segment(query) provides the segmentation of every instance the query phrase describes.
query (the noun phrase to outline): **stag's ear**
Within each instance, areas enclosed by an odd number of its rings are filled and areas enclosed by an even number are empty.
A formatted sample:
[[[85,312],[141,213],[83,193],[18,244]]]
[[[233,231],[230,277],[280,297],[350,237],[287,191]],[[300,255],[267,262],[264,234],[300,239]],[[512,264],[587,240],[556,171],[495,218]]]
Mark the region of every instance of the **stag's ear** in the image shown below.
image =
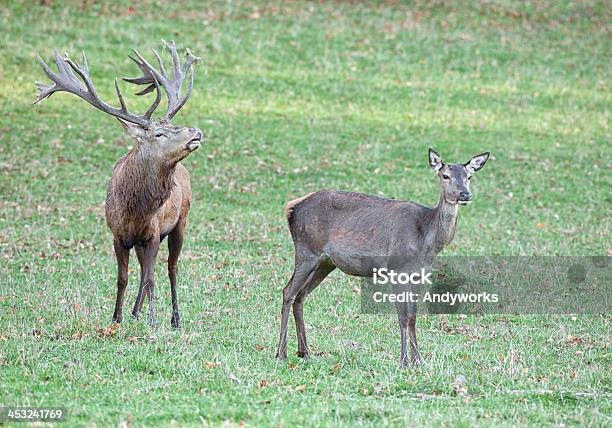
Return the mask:
[[[138,140],[144,135],[144,131],[142,127],[136,124],[131,123],[118,118],[117,119],[119,122],[129,135]]]
[[[488,151],[484,153],[480,154],[473,157],[464,165],[469,173],[473,173],[479,170],[484,166],[488,159],[490,154]]]
[[[429,150],[429,164],[432,169],[436,172],[437,172],[442,168],[443,164],[440,155],[430,147]]]

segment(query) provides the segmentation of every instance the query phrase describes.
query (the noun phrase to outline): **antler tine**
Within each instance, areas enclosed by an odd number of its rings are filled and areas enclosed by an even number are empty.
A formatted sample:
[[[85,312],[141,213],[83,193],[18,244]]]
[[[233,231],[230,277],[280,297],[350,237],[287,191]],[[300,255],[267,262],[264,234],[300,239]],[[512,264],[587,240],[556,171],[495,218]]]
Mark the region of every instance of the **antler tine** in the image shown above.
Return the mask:
[[[163,46],[164,45],[171,55],[172,59],[173,67],[173,74],[174,80],[181,79],[181,84],[183,77],[180,68],[180,60],[176,48],[176,44],[172,39],[169,43],[162,39]],[[180,88],[180,83],[179,86]]]
[[[122,79],[127,82],[139,85],[147,84],[148,86],[143,90],[135,94],[140,96],[148,93],[159,87],[159,86],[155,84],[155,81],[159,82],[164,80],[166,78],[164,69],[164,75],[160,75],[150,63],[135,49],[132,50],[137,57],[137,59],[130,55],[129,58],[136,63],[143,73],[143,77],[133,78],[122,77]]]
[[[149,121],[155,109],[159,106],[159,105],[161,101],[161,91],[158,83],[156,78],[154,76],[153,78],[154,84],[156,91],[156,98],[154,102],[150,107],[145,114],[145,116]]]
[[[167,73],[164,66],[163,62],[158,52],[153,48],[152,50],[154,54],[159,65],[160,71],[161,74],[165,77],[167,77]]]
[[[77,63],[73,61],[66,55],[64,59],[65,63],[66,63],[71,67],[74,72],[76,72],[85,84],[88,93],[91,95],[92,101],[101,101],[100,99],[96,100],[97,94],[94,86],[89,75],[88,70]],[[102,106],[104,104],[99,104]]]
[[[70,67],[67,66],[64,60],[64,59],[57,49],[54,49],[54,58],[57,68],[61,75],[63,71],[64,72],[70,75]],[[64,56],[68,56],[65,53]]]
[[[187,101],[191,94],[193,88],[194,80],[194,76],[193,69],[190,74],[190,80],[188,89],[186,93],[175,108],[171,111],[168,111],[167,115],[166,115],[169,120],[171,120],[174,116],[184,105]]]
[[[59,90],[56,84],[54,83],[50,85],[39,81],[35,81],[35,85],[39,91],[39,93],[36,98],[32,103],[35,104],[41,101],[41,100],[50,96],[55,92]],[[38,53],[36,55],[37,59],[46,75],[54,82],[56,77],[55,73],[53,73],[49,67]]]
[[[202,58],[196,56],[192,54],[191,50],[187,48],[186,51],[186,59],[184,64],[183,65],[183,73],[185,73],[192,68],[191,67],[191,66],[201,60]]]
[[[117,78],[115,78],[114,82],[116,93],[120,102],[122,111],[127,111],[126,105],[120,89],[119,87]]]
[[[138,85],[148,85],[145,89],[137,93],[137,95],[143,95],[151,91],[156,88],[163,87],[168,99],[168,107],[165,117],[168,121],[183,107],[192,92],[194,75],[193,64],[201,60],[186,49],[185,63],[181,66],[179,56],[177,52],[175,41],[167,42],[162,40],[163,46],[167,49],[171,56],[172,60],[172,76],[170,77],[165,68],[161,57],[155,49],[152,50],[155,57],[159,65],[159,70],[155,69],[137,50],[133,50],[135,56],[129,56],[137,65],[143,73],[142,77],[130,78],[122,78],[126,81]],[[184,96],[180,98],[180,91],[188,71],[191,73],[190,81],[188,90]]]
[[[38,60],[45,73],[53,83],[49,85],[38,81],[36,83],[39,93],[34,102],[34,104],[56,92],[63,91],[76,95],[98,109],[109,114],[129,122],[137,124],[143,127],[148,127],[152,113],[159,104],[161,95],[158,87],[158,94],[153,104],[142,117],[128,111],[123,97],[120,90],[117,80],[115,78],[115,88],[121,107],[120,109],[115,108],[102,100],[98,95],[90,75],[88,62],[84,51],[82,54],[82,60],[81,64],[74,62],[66,53],[63,58],[56,50],[54,55],[58,73],[53,72],[41,57],[37,55]]]
[[[138,59],[137,63],[145,75],[148,73],[149,74],[154,77],[158,80],[165,77],[157,72],[157,71],[139,52],[135,49],[133,49],[134,54],[138,57]]]

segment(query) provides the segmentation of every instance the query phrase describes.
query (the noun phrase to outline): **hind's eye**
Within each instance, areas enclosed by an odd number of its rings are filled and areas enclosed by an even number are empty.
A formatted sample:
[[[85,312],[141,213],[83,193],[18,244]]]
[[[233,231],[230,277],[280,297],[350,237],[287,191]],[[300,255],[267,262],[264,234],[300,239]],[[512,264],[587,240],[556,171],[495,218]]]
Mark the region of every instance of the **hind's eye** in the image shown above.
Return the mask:
[[[451,177],[446,174],[442,174],[442,178],[446,180],[449,180],[450,178]]]
[[[164,134],[162,133],[156,133],[155,136],[156,138],[160,138],[164,136]]]
[[[472,176],[468,176],[467,179],[470,180],[471,180]]]

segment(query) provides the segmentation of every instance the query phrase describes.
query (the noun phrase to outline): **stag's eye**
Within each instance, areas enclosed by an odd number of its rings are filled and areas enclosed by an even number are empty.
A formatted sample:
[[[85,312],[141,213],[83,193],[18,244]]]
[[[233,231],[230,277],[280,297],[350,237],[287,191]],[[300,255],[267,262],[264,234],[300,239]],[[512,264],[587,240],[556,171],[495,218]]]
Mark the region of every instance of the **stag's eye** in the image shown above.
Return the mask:
[[[451,177],[446,174],[442,174],[442,178],[446,180],[449,180],[450,178]]]
[[[161,133],[156,133],[155,136],[157,138],[165,137],[165,134]]]
[[[468,176],[467,179],[470,180],[471,180],[472,176]]]

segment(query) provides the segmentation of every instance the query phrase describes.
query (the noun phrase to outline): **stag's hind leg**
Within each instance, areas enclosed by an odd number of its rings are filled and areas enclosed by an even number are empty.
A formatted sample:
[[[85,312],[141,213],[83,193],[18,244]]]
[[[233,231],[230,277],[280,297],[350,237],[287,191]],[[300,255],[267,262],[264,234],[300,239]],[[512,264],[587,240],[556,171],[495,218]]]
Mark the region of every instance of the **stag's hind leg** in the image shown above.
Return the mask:
[[[124,248],[122,244],[116,240],[114,242],[114,249],[117,261],[118,268],[117,285],[116,303],[113,318],[113,322],[117,323],[121,323],[122,319],[122,310],[124,295],[128,280],[129,249]]]
[[[149,313],[149,325],[153,327],[156,325],[156,315],[154,299],[154,272],[155,262],[160,243],[159,239],[148,241],[145,245],[136,248],[137,255],[140,263],[141,273],[141,280],[138,295],[132,312],[135,317],[138,318],[142,305],[145,291],[148,297]]]
[[[185,225],[185,221],[181,219],[176,226],[168,236],[168,246],[169,250],[168,265],[168,274],[170,282],[172,303],[172,314],[171,323],[172,327],[179,329],[181,328],[181,324],[177,299],[176,282],[179,256],[182,248]]]
[[[139,289],[135,303],[132,312],[132,314],[137,320],[140,314],[145,295],[148,295],[148,290],[145,286],[145,284],[143,281],[143,266],[145,262],[144,259],[144,248],[136,245],[135,250],[141,271],[141,279]]]

